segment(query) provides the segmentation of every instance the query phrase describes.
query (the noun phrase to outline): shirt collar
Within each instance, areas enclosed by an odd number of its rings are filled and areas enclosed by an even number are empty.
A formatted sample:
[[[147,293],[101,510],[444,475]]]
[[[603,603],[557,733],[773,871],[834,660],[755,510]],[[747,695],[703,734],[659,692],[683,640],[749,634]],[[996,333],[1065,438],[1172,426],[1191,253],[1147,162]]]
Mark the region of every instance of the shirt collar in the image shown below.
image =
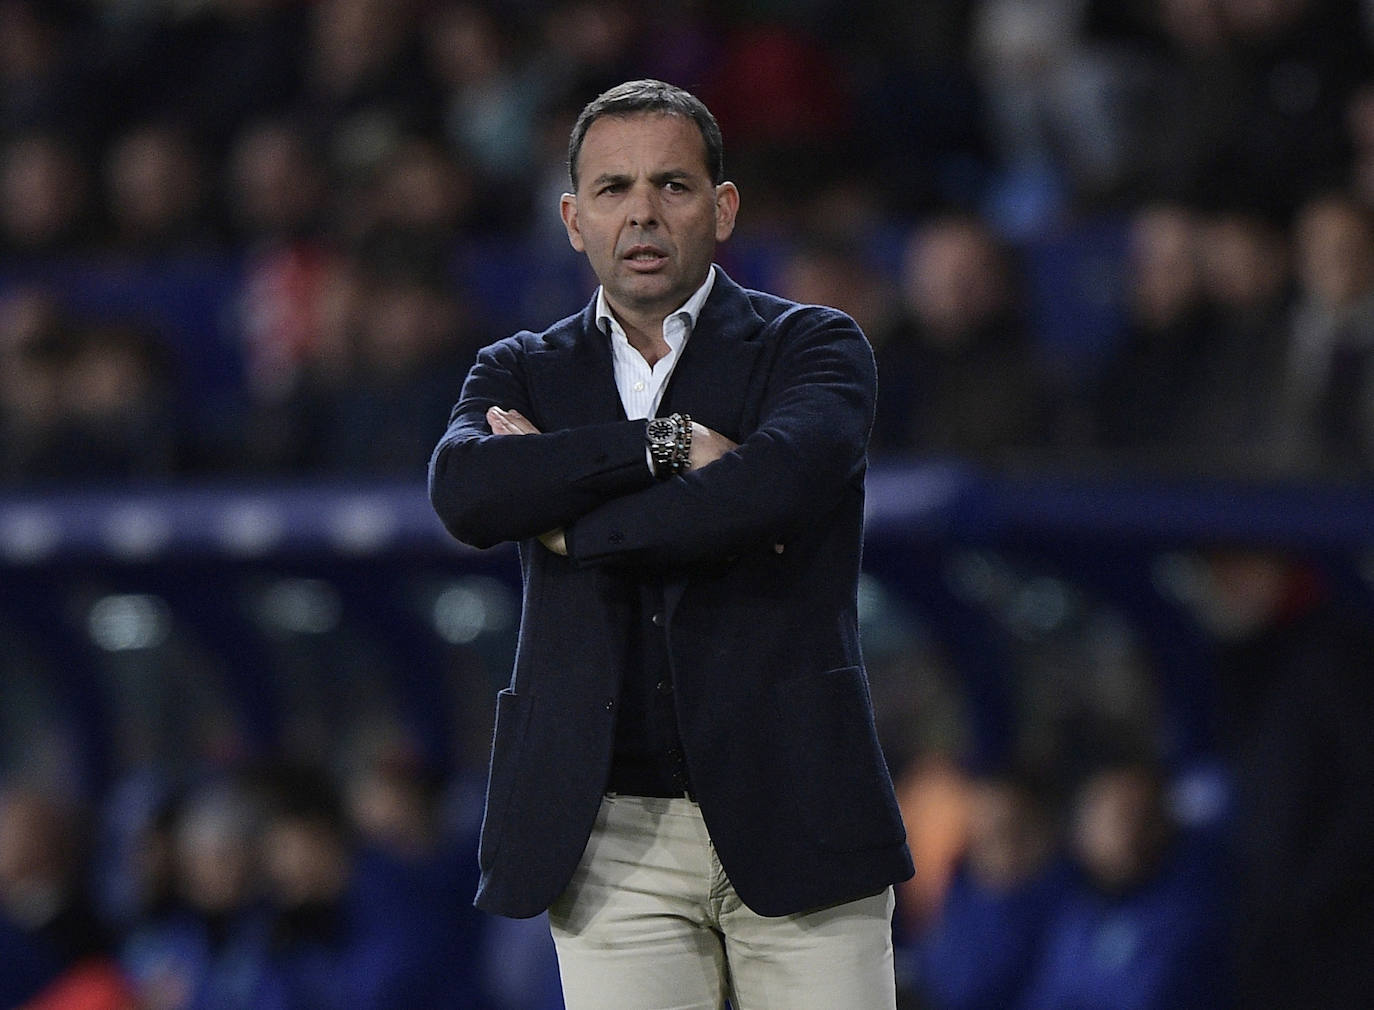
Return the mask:
[[[679,318],[684,325],[685,331],[690,332],[694,327],[701,310],[712,290],[717,269],[713,265],[708,271],[707,276],[701,286],[690,296],[684,304],[665,318],[664,325],[664,334],[670,345],[677,347],[670,335],[682,331],[669,326],[669,321]],[[596,306],[596,321],[599,328],[608,335],[623,334],[623,329],[613,315],[605,296],[603,285],[597,289]]]

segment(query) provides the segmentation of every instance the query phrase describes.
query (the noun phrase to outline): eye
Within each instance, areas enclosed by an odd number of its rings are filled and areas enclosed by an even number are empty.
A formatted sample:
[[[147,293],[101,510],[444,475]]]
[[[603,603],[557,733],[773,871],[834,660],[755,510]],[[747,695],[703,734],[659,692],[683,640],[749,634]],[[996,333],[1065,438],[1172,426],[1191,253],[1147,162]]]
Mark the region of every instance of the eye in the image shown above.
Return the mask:
[[[683,182],[676,180],[670,180],[665,183],[664,187],[668,192],[678,194],[687,192],[687,187]]]

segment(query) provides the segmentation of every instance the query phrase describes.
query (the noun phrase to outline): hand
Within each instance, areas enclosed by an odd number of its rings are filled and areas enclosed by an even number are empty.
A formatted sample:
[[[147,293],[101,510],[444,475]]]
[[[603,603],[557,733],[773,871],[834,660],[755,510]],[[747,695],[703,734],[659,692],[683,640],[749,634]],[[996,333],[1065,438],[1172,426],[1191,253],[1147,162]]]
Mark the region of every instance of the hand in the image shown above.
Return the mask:
[[[494,435],[519,435],[540,434],[539,429],[520,413],[514,410],[507,410],[493,405],[485,414]],[[549,531],[539,536],[539,540],[547,549],[561,556],[567,556],[566,539],[564,531],[561,527]]]
[[[693,420],[692,425],[692,437],[688,470],[694,470],[707,466],[738,446],[737,443]]]
[[[494,435],[517,435],[540,434],[539,429],[535,426],[518,411],[505,409],[494,405],[486,413],[486,418]]]

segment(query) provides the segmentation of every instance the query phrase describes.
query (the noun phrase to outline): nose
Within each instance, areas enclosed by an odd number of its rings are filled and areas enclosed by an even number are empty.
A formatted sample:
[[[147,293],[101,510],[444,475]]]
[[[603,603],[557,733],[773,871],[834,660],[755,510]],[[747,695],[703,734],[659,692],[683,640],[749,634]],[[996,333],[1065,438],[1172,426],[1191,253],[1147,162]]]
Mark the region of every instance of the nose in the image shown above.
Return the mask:
[[[633,226],[646,229],[656,227],[659,221],[659,212],[656,188],[649,184],[633,187],[627,207],[628,222]]]

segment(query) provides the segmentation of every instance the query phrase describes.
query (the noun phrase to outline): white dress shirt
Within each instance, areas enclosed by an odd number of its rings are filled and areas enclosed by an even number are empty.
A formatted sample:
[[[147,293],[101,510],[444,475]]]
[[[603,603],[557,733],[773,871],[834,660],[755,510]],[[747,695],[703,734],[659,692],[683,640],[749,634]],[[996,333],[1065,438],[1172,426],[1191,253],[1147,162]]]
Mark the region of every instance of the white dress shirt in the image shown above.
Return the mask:
[[[663,336],[669,348],[668,352],[651,367],[641,353],[631,346],[623,328],[611,312],[602,287],[598,289],[596,308],[597,325],[610,337],[615,380],[627,419],[645,419],[655,416],[669,380],[714,283],[715,271],[712,267],[703,283],[681,307],[667,316],[663,324]]]

